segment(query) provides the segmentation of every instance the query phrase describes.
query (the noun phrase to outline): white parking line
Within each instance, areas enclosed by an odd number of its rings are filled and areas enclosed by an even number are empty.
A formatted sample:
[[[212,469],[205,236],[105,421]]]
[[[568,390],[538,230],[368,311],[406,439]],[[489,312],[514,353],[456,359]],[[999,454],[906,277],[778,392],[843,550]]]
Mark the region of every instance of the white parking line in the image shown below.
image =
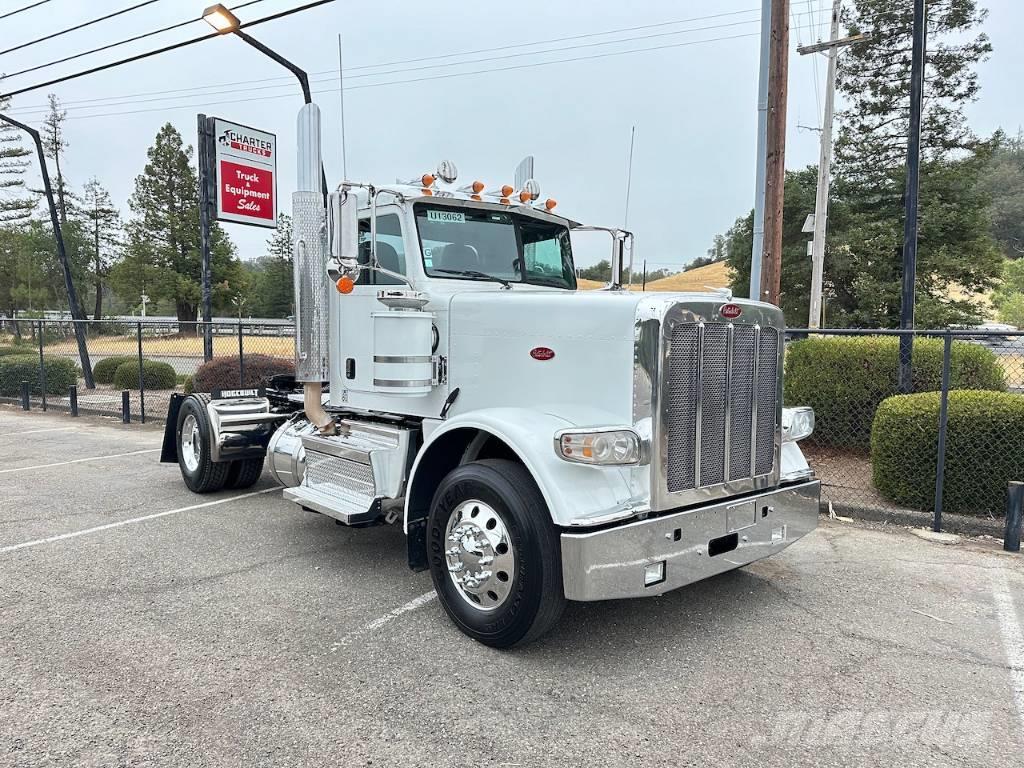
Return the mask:
[[[274,487],[179,508],[102,525],[90,528],[8,546],[0,547],[0,554],[87,535],[119,527],[175,514],[218,505],[250,497],[280,490],[279,486]]]
[[[1008,664],[1010,668],[1012,689],[1020,724],[1024,729],[1024,635],[1019,622],[1008,583],[1005,571],[996,567],[992,572],[992,587],[996,611]]]
[[[0,474],[4,474],[32,470],[49,468],[84,462],[103,460],[150,453],[161,451],[160,447],[118,454],[75,459],[61,462],[0,470]]]
[[[343,636],[340,641],[334,642],[329,650],[333,653],[341,647],[347,645],[357,636],[374,631],[402,615],[422,607],[428,604],[437,598],[437,593],[433,590],[415,598],[393,610],[365,624],[361,627]]]
[[[63,427],[26,430],[17,432],[0,432],[0,437],[8,437],[41,433],[63,431],[69,431],[77,428],[73,426],[67,426]]]

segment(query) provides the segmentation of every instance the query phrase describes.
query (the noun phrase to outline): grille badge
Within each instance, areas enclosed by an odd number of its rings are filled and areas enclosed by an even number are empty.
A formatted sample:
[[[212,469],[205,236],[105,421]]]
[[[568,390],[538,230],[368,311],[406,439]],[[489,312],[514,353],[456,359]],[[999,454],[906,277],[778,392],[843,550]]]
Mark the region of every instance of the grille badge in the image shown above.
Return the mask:
[[[739,318],[742,314],[742,306],[732,303],[727,303],[720,307],[719,312],[722,317],[730,320]]]

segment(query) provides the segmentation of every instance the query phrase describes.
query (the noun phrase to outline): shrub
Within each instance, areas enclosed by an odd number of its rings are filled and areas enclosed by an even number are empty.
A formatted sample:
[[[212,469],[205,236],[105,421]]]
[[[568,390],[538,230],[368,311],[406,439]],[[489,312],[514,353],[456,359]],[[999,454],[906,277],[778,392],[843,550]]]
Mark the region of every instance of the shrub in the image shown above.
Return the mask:
[[[254,387],[265,386],[275,374],[294,374],[294,364],[290,359],[261,355],[246,355],[244,359],[244,377],[240,382],[239,369],[239,358],[235,356],[214,358],[200,366],[193,379],[194,392],[210,392],[214,389],[229,389],[243,387]]]
[[[138,356],[118,355],[104,358],[93,365],[93,375],[96,383],[106,384],[110,384],[114,383],[114,377],[117,370],[120,366],[128,362],[135,362],[137,366]]]
[[[15,396],[20,392],[21,381],[30,381],[32,395],[41,395],[39,370],[40,362],[38,355],[26,354],[28,355],[9,355],[0,357],[0,395]],[[69,387],[77,383],[77,367],[74,361],[68,358],[44,357],[43,361],[46,381],[46,394],[65,395]]]
[[[162,362],[149,360],[143,360],[142,369],[142,377],[145,388],[154,390],[165,389],[174,389],[177,382],[175,370],[170,364]],[[114,386],[118,389],[139,389],[139,367],[138,358],[123,363],[116,369],[113,380]]]
[[[943,500],[944,511],[983,514],[1003,514],[1008,481],[1024,479],[1024,396],[998,392],[961,390],[949,392]],[[878,406],[871,433],[871,459],[874,485],[884,496],[903,506],[928,510],[934,507],[940,398],[939,392],[889,397]]]
[[[181,384],[183,393],[187,394],[191,394],[195,391],[194,386],[194,377],[191,375],[186,375],[181,379],[180,384]]]
[[[792,343],[786,349],[784,390],[786,405],[809,405],[815,409],[816,424],[813,442],[866,449],[869,445],[872,421],[879,403],[898,393],[898,337],[865,336],[861,337],[813,337]],[[1006,390],[1005,374],[995,354],[987,348],[966,342],[954,342],[952,346],[951,369],[951,389]],[[940,389],[943,352],[943,340],[931,338],[917,338],[913,348],[913,392],[934,391]]]

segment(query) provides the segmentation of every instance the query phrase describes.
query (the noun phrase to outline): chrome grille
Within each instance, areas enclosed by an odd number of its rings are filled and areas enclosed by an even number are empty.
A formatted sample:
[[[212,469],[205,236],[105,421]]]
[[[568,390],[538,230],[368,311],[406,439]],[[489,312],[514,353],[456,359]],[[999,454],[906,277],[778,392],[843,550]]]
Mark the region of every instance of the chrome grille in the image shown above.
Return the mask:
[[[665,369],[667,396],[663,423],[667,433],[667,490],[672,493],[721,485],[728,482],[769,474],[774,470],[778,407],[779,355],[779,333],[777,329],[722,323],[680,323],[672,329]]]

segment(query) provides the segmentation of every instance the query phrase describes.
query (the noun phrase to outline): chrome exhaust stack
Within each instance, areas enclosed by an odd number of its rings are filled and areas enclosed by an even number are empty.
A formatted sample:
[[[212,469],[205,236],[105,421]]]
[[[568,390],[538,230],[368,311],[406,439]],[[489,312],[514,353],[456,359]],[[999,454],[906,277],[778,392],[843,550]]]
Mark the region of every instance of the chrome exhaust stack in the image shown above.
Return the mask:
[[[304,385],[304,407],[307,418],[323,433],[334,433],[334,422],[322,406],[322,383],[329,380],[329,284],[327,270],[328,256],[326,214],[322,182],[321,133],[320,109],[314,104],[305,104],[299,112],[297,123],[297,186],[292,198],[295,325],[295,378]]]

